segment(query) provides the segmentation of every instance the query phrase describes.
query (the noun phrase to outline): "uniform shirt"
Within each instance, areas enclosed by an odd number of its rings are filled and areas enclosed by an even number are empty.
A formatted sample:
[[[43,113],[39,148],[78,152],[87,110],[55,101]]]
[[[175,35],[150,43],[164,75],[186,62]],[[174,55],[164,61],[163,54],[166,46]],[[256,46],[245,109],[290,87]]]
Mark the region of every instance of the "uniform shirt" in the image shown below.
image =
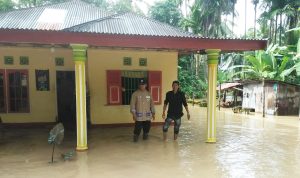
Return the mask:
[[[146,89],[145,91],[137,90],[132,94],[130,104],[130,111],[136,115],[136,120],[139,121],[147,121],[151,120],[152,116],[152,114],[155,114],[155,110],[153,100],[151,94]]]
[[[183,116],[183,109],[182,105],[185,106],[187,106],[186,98],[184,93],[180,91],[178,91],[175,93],[172,91],[170,91],[166,93],[166,97],[164,103],[165,105],[169,105],[168,108],[168,112],[167,116],[168,118],[177,119]]]

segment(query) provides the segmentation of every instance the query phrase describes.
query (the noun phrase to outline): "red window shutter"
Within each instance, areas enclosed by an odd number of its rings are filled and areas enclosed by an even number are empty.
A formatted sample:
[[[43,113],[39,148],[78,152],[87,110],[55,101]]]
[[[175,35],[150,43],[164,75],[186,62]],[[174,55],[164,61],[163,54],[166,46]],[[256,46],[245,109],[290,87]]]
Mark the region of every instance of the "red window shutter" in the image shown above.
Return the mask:
[[[121,78],[121,71],[119,70],[108,70],[107,73],[107,103],[111,105],[118,105],[122,104],[122,98],[121,85],[122,87]]]
[[[149,71],[148,74],[148,80],[149,90],[152,96],[155,105],[156,104],[161,104],[162,98],[162,72],[160,71]]]

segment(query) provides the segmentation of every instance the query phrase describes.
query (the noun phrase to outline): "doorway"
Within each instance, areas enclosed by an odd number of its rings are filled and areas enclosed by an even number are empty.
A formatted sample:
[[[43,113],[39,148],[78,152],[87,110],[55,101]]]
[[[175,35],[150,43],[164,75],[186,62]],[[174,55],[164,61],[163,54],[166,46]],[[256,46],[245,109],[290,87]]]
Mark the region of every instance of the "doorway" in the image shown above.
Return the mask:
[[[76,128],[76,103],[75,82],[75,72],[73,71],[57,71],[56,74],[57,100],[58,118],[58,122],[62,122],[66,130],[75,130]]]

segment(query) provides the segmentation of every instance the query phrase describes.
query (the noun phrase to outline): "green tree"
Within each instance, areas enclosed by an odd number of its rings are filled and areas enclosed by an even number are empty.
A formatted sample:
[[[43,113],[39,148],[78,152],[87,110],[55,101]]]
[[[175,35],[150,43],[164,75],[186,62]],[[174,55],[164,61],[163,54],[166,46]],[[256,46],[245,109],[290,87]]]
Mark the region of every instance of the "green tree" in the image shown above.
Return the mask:
[[[11,10],[14,9],[15,5],[15,3],[11,0],[0,0],[0,12],[3,11]]]
[[[85,0],[86,2],[91,3],[102,9],[107,10],[109,8],[110,4],[105,0]]]
[[[191,97],[195,96],[195,98],[201,98],[206,97],[207,86],[207,82],[197,75],[195,74],[195,70],[193,64],[193,56],[191,55],[182,55],[184,56],[180,56],[178,62],[178,80],[180,81],[182,88],[181,86],[182,91],[184,91],[189,98],[193,98]]]
[[[256,18],[257,14],[257,6],[259,2],[259,0],[252,0],[252,2],[254,6],[254,13],[255,11],[254,16],[254,38],[256,38],[256,30],[257,16]]]
[[[295,57],[296,51],[292,51],[286,47],[280,47],[276,44],[277,45],[270,45],[266,51],[261,50],[257,51],[253,54],[248,54],[245,56],[246,64],[244,65],[235,65],[230,68],[230,70],[237,68],[242,68],[243,70],[234,73],[234,76],[238,76],[242,73],[246,73],[246,79],[254,79],[258,80],[267,79],[285,81],[289,78],[294,69],[296,69],[296,64],[298,60]]]
[[[18,8],[26,8],[39,6],[48,4],[52,4],[64,2],[69,1],[67,0],[19,0],[17,4]]]
[[[192,29],[194,33],[199,34],[203,36],[208,36],[217,37],[226,36],[227,34],[231,34],[231,32],[228,26],[223,22],[222,21],[222,15],[228,15],[234,13],[234,4],[237,2],[233,0],[213,0],[215,1],[207,0],[196,0],[194,4],[191,8],[191,15],[186,19],[185,20],[183,24],[186,29],[191,28]]]
[[[161,22],[166,23],[173,26],[178,27],[179,27],[179,23],[182,18],[182,15],[177,3],[173,0],[163,0],[158,2],[153,6],[151,7],[149,11],[150,17]]]
[[[263,0],[263,8],[265,9],[260,18],[260,22],[263,23],[268,22],[270,29],[269,27],[269,32],[267,32],[270,39],[270,43],[279,43],[280,46],[284,44],[296,44],[298,39],[297,35],[299,34],[292,32],[286,35],[285,36],[284,31],[293,28],[295,28],[299,22],[300,18],[300,14],[298,10],[300,6],[300,1],[298,0]],[[287,24],[288,25],[283,25],[283,24]]]
[[[130,0],[119,0],[117,1],[115,2],[117,3],[111,3],[111,10],[116,13],[122,13],[129,12],[133,12],[132,1]]]

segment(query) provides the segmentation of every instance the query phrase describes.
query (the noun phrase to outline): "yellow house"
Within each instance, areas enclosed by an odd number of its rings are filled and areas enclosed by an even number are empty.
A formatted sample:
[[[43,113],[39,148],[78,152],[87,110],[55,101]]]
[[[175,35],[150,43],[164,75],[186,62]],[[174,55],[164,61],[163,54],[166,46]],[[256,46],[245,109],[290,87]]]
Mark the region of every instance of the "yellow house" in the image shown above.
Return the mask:
[[[53,123],[57,121],[63,122],[66,127],[77,127],[77,150],[87,150],[87,124],[99,124],[103,125],[120,124],[131,124],[132,120],[129,110],[129,99],[132,93],[137,87],[138,78],[146,78],[148,82],[148,88],[154,98],[157,113],[161,113],[165,93],[170,89],[172,81],[177,79],[177,64],[178,54],[182,52],[196,52],[202,50],[208,54],[209,80],[208,133],[208,142],[215,142],[215,106],[214,102],[218,57],[220,51],[241,50],[253,50],[266,48],[266,40],[216,39],[208,39],[132,13],[118,14],[109,14],[94,6],[80,1],[72,1],[58,4],[11,11],[0,14],[0,116],[3,123]]]

